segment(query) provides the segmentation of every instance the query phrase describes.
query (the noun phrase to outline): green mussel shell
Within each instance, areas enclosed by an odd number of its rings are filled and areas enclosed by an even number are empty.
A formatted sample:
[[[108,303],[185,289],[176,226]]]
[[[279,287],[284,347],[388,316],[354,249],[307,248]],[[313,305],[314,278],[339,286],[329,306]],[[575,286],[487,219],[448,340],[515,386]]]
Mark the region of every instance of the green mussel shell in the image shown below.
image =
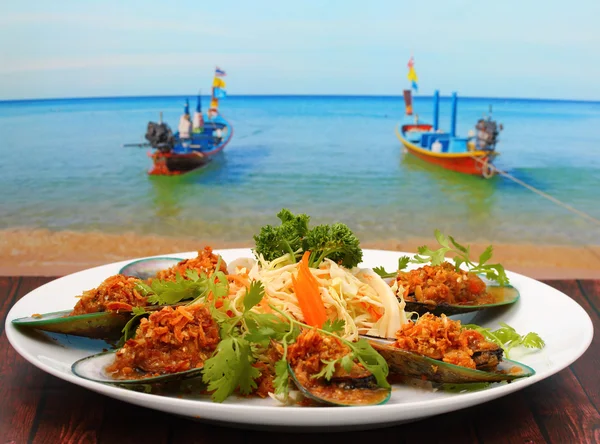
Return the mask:
[[[390,399],[391,393],[391,388],[384,388],[378,387],[375,378],[371,376],[353,379],[347,378],[332,379],[331,381],[324,381],[320,384],[314,387],[306,387],[299,382],[292,367],[288,364],[288,368],[293,381],[301,393],[306,397],[320,404],[332,406],[355,406],[378,405],[386,403]]]
[[[490,382],[508,381],[534,375],[536,371],[525,365],[511,360],[503,359],[494,371],[477,370],[459,366],[400,349],[393,346],[393,341],[366,337],[369,342],[382,356],[388,364],[390,373],[408,377],[421,378],[436,382],[447,383]]]

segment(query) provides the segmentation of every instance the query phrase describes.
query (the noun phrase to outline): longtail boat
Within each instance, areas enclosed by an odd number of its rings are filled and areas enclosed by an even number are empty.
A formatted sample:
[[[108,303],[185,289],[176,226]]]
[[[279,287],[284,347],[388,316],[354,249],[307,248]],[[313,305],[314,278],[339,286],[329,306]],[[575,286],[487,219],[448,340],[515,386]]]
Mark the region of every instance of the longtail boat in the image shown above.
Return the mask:
[[[209,163],[213,157],[224,150],[231,140],[234,132],[233,127],[218,111],[219,99],[226,96],[225,83],[222,77],[226,75],[224,71],[217,67],[214,74],[210,107],[205,117],[202,111],[201,96],[197,95],[197,106],[192,118],[189,107],[189,99],[185,103],[184,112],[181,116],[177,130],[174,134],[169,125],[162,121],[162,112],[159,122],[149,122],[145,136],[147,143],[137,144],[128,144],[124,146],[149,146],[154,149],[147,154],[153,160],[153,166],[147,173],[151,175],[178,175],[193,171]]]
[[[413,124],[397,124],[396,133],[406,152],[428,162],[457,172],[491,178],[496,171],[492,163],[499,153],[495,151],[499,132],[503,128],[489,117],[480,119],[476,124],[475,131],[471,131],[468,137],[458,137],[456,132],[457,95],[453,92],[451,110],[452,108],[450,131],[446,132],[439,129],[439,91],[436,90],[433,98],[434,106],[433,124],[418,123],[418,117]],[[406,105],[407,115],[412,115],[412,106],[410,94],[410,90],[405,90],[404,95]]]

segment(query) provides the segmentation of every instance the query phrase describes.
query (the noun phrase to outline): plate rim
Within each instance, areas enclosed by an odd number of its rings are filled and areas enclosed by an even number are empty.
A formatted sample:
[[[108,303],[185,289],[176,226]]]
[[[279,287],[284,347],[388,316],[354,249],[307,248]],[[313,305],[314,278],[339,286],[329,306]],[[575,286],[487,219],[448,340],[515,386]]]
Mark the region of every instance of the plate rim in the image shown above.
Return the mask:
[[[271,427],[307,427],[382,426],[408,420],[417,420],[438,414],[460,410],[505,396],[541,381],[565,369],[578,359],[588,350],[594,335],[593,323],[589,315],[577,301],[561,291],[545,283],[518,273],[507,270],[508,278],[516,277],[541,286],[572,304],[583,316],[578,322],[578,331],[585,335],[579,348],[573,351],[569,358],[562,361],[554,368],[537,371],[535,375],[512,382],[492,389],[458,394],[441,399],[429,399],[400,404],[388,403],[383,405],[342,408],[327,408],[327,415],[317,414],[325,407],[305,407],[276,405],[254,405],[242,404],[233,397],[223,403],[216,403],[209,400],[192,400],[142,393],[84,379],[58,370],[37,359],[29,350],[18,343],[18,336],[22,334],[12,323],[15,308],[24,300],[49,285],[59,285],[62,280],[68,281],[79,275],[104,268],[116,267],[142,259],[173,256],[194,257],[198,251],[190,251],[147,256],[109,263],[71,273],[48,282],[30,291],[13,304],[6,316],[5,331],[8,341],[15,351],[31,364],[43,371],[68,382],[121,401],[153,409],[185,416],[248,426],[260,424]],[[252,250],[248,248],[227,248],[223,249],[212,249],[215,254],[240,255],[236,257],[252,257]],[[375,249],[363,249],[363,253],[376,254],[412,255],[417,254],[402,251]],[[203,411],[201,415],[192,415],[199,409]],[[249,415],[236,415],[249,410]],[[360,424],[355,423],[355,419],[360,419]]]

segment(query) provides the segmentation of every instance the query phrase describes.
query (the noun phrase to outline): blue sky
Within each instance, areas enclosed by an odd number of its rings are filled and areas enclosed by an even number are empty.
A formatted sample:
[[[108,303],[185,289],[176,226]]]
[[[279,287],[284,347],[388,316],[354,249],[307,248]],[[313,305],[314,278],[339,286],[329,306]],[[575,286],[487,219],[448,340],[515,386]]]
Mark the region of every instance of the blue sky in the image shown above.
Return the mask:
[[[413,52],[421,94],[430,95],[437,87],[444,95],[454,90],[465,96],[562,98],[600,101],[600,29],[596,22],[600,14],[600,1],[507,0],[494,2],[441,0],[437,1],[363,0],[321,1],[155,1],[22,1],[4,0],[0,6],[0,99],[142,95],[194,94],[200,87],[208,91],[215,64],[227,70],[228,94],[327,94],[398,95],[408,84],[406,63]]]

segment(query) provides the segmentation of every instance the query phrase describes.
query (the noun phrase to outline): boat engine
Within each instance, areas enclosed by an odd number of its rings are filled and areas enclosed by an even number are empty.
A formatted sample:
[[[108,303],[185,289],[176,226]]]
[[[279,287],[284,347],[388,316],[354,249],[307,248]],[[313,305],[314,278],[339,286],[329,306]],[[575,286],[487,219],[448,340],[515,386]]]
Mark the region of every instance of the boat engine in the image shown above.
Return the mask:
[[[490,118],[484,119],[482,118],[477,122],[476,127],[476,142],[478,150],[494,150],[498,139],[499,132],[503,129],[501,124],[497,124],[495,121]]]
[[[161,152],[166,153],[171,151],[175,144],[175,138],[169,126],[165,123],[148,122],[147,130],[145,137],[153,148],[154,148]]]

